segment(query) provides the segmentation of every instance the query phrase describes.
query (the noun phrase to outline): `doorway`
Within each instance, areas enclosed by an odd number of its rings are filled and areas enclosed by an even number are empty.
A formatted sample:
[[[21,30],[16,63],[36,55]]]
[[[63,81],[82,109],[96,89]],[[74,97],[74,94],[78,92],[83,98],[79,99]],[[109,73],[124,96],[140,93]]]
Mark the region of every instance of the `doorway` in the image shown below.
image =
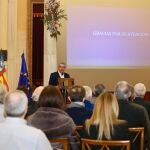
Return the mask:
[[[43,81],[44,63],[44,26],[43,22],[44,8],[44,3],[33,3],[33,12],[32,21],[33,19],[32,28],[32,85],[36,86],[43,85]]]

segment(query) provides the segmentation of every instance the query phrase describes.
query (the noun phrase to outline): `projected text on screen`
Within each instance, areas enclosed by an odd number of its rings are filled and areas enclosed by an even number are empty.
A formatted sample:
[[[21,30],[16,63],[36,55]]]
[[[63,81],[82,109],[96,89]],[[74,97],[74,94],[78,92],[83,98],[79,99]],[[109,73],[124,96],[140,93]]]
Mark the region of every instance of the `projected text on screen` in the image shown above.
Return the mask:
[[[145,67],[150,66],[150,9],[134,8],[124,8],[110,7],[78,6],[71,7],[71,5],[68,9],[68,14],[67,37],[67,60],[68,66],[74,67],[78,66],[79,67]]]

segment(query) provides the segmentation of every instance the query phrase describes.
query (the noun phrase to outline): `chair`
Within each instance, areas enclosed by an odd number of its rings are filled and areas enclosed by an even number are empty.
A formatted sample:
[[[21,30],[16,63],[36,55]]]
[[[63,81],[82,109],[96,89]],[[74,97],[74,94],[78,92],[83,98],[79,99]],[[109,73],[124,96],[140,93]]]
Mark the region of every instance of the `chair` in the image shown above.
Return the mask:
[[[83,129],[84,128],[83,125],[78,125],[77,127],[76,125],[76,130],[79,131]]]
[[[67,138],[51,138],[48,140],[52,143],[61,143],[63,146],[63,150],[69,150],[69,143]]]
[[[130,150],[130,141],[113,141],[105,140],[107,141],[103,140],[96,140],[86,139],[82,138],[81,140],[82,144],[82,150],[87,150],[85,149],[90,150],[91,150],[90,145],[96,146],[100,146],[100,150],[111,150],[110,146],[111,147],[119,147],[117,146],[121,147],[121,150],[124,150],[126,147],[126,150]]]
[[[135,128],[129,128],[129,131],[133,133],[136,133],[135,137],[133,138],[132,143],[136,143],[135,142],[140,135],[140,150],[143,150],[144,148],[144,127],[137,127]]]

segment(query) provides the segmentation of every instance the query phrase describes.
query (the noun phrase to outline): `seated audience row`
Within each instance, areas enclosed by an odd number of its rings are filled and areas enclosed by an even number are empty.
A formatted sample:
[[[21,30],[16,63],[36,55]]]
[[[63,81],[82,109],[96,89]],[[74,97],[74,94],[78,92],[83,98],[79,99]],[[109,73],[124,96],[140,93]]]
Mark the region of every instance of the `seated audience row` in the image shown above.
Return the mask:
[[[31,127],[27,126],[26,122],[24,119],[25,116],[27,111],[28,101],[27,97],[24,92],[17,90],[19,91],[15,90],[17,91],[11,92],[6,96],[4,103],[4,110],[6,118],[1,124],[0,122],[0,149],[3,150],[23,150],[21,149],[28,150],[52,150],[50,143],[43,132],[40,130],[33,127]]]
[[[142,83],[137,84],[133,87],[129,85],[126,81],[121,81],[116,84],[115,93],[108,92],[103,84],[97,84],[92,92],[92,90],[89,86],[74,86],[68,90],[68,95],[71,103],[67,105],[58,87],[52,86],[42,87],[38,87],[34,92],[32,96],[33,101],[29,100],[29,108],[27,107],[28,103],[27,97],[24,92],[18,91],[11,92],[6,96],[5,101],[4,99],[6,92],[5,88],[0,84],[0,88],[1,116],[2,117],[0,125],[0,135],[2,140],[0,140],[0,149],[8,150],[14,147],[15,150],[20,150],[20,145],[25,149],[39,149],[44,149],[46,150],[54,148],[55,149],[63,149],[61,144],[55,143],[52,144],[52,148],[48,139],[55,138],[68,137],[70,144],[70,148],[76,150],[80,149],[79,137],[76,131],[76,125],[84,125],[83,129],[80,133],[80,138],[100,139],[111,140],[130,140],[132,137],[131,133],[128,130],[129,127],[144,127],[145,133],[145,148],[150,149],[150,121],[148,115],[150,107],[149,102],[144,102],[144,96],[146,92],[146,87]],[[139,150],[139,143],[136,143],[136,145],[132,145],[132,149]],[[24,117],[29,116],[27,119],[28,125],[33,126],[31,127],[27,126]],[[5,145],[8,140],[10,141],[9,144]],[[97,149],[97,147],[93,147],[92,149]],[[28,116],[26,114],[28,108]],[[4,102],[4,106],[2,103]],[[44,136],[43,131],[45,134]]]
[[[52,138],[57,138],[66,137],[71,141],[73,141],[74,135],[75,134],[76,126],[73,121],[65,111],[64,111],[66,106],[62,95],[59,89],[53,86],[48,86],[44,88],[40,95],[39,100],[39,107],[35,113],[28,117],[28,124],[42,130],[46,135],[49,139]],[[57,148],[61,149],[61,145],[57,144],[53,144],[52,146],[56,149]],[[77,146],[72,142],[72,145],[70,146]]]
[[[85,90],[85,96],[84,100],[85,108],[91,110],[93,110],[95,101],[98,96],[105,91],[105,86],[102,84],[97,84],[97,86],[96,84],[94,88],[92,92],[92,89],[88,86],[83,86],[83,87]]]
[[[95,106],[91,118],[86,120],[85,125],[83,132],[81,132],[81,136],[85,138],[95,139],[104,140],[129,140],[130,138],[128,129],[128,125],[127,121],[118,119],[119,112],[119,108],[117,100],[113,94],[108,92],[104,92],[98,97],[95,103]],[[99,149],[99,147],[93,147],[94,150]]]

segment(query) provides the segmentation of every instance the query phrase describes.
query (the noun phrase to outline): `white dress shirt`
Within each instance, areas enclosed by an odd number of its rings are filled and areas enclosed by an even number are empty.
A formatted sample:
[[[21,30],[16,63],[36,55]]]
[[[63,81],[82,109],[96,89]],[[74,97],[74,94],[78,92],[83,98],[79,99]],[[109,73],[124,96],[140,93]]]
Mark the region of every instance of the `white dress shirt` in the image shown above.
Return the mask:
[[[0,124],[0,150],[52,150],[51,144],[50,143],[43,132],[40,130],[26,125],[26,121],[23,119],[12,117],[7,117],[5,121],[1,123]]]
[[[2,104],[0,104],[0,122],[3,122],[5,120],[4,115],[4,105]]]
[[[64,72],[63,74],[58,71],[60,78],[65,78],[64,76]]]

